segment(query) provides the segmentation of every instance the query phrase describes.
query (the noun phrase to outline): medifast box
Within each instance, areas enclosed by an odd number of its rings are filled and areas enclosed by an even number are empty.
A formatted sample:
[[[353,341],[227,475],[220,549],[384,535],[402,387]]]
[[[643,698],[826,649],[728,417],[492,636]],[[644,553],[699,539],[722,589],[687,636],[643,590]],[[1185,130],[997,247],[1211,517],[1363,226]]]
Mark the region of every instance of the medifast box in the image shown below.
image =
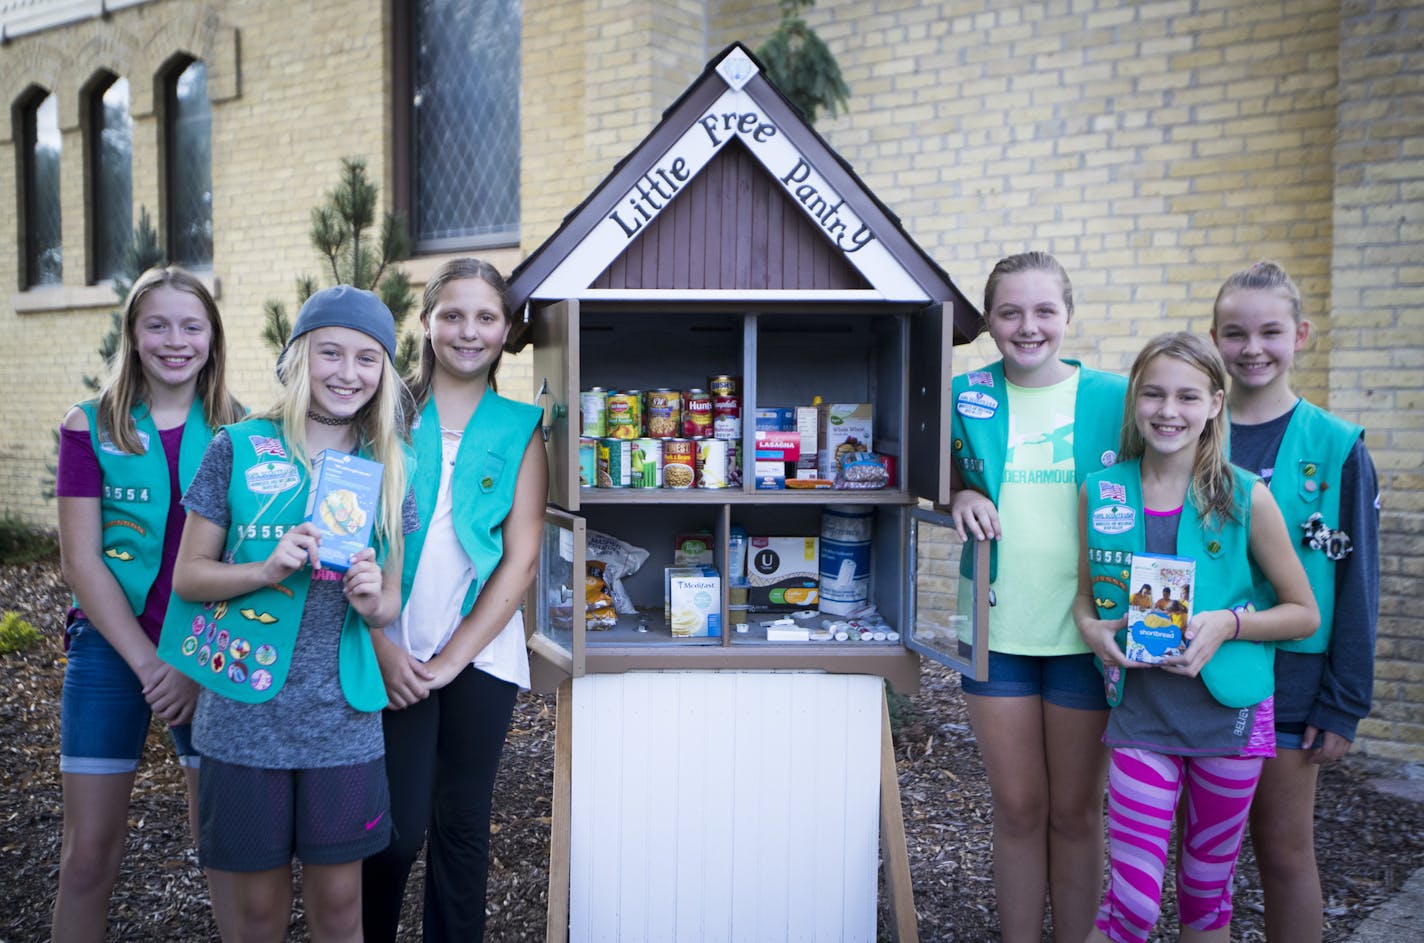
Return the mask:
[[[671,635],[675,637],[721,637],[721,580],[716,568],[704,566],[665,567],[665,616],[669,624]]]
[[[1184,631],[1190,619],[1195,562],[1188,558],[1142,553],[1133,555],[1129,600],[1126,654],[1128,660],[1151,664],[1156,664],[1185,650]]]
[[[343,572],[349,568],[352,556],[371,545],[372,533],[380,497],[383,466],[379,463],[337,450],[327,449],[313,457],[312,486],[308,499],[306,519],[317,527],[322,535],[318,555],[323,567]]]
[[[749,608],[762,611],[791,611],[816,607],[819,599],[819,537],[777,537],[751,536],[748,541],[747,574]]]

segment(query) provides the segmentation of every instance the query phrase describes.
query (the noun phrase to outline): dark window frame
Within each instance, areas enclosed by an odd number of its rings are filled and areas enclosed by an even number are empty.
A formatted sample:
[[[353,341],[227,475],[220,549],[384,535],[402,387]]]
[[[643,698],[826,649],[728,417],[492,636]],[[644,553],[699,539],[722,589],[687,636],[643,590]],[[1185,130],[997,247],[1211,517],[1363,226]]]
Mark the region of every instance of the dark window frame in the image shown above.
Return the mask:
[[[522,219],[515,219],[512,231],[493,234],[422,240],[419,235],[418,200],[416,181],[419,170],[417,155],[417,140],[412,101],[414,97],[416,60],[414,49],[417,38],[414,26],[417,0],[389,0],[392,74],[391,151],[392,182],[390,190],[392,210],[404,220],[411,237],[413,255],[433,255],[464,251],[518,247],[522,240]],[[521,154],[516,163],[516,188],[523,159]],[[523,26],[523,15],[521,11],[521,33]]]
[[[122,244],[116,249],[110,242],[110,230],[114,221],[109,218],[109,195],[106,184],[103,161],[104,153],[102,138],[106,125],[104,98],[113,86],[126,78],[102,69],[86,85],[81,98],[84,120],[83,132],[85,143],[85,195],[87,234],[88,283],[93,284],[112,279],[122,266],[122,259],[133,224],[133,174],[132,159],[133,127],[131,106],[132,100],[132,85],[130,81],[129,118],[128,217],[122,220]]]
[[[162,235],[166,255],[170,262],[198,271],[206,271],[212,268],[214,261],[214,248],[211,230],[213,225],[211,202],[209,206],[207,258],[184,258],[179,250],[177,233],[183,222],[177,219],[178,208],[176,176],[177,166],[175,141],[178,117],[178,84],[183,74],[194,64],[200,64],[207,70],[207,62],[197,57],[183,54],[171,58],[158,75],[157,99],[163,103],[159,125],[160,136]],[[212,188],[212,163],[211,159],[212,131],[211,127],[212,111],[209,99],[208,184]],[[204,75],[204,88],[208,84]]]
[[[63,284],[63,233],[62,214],[60,224],[60,274],[58,281],[43,281],[39,273],[39,248],[36,244],[37,228],[32,222],[37,172],[35,157],[38,138],[38,113],[43,104],[56,94],[43,86],[32,85],[19,96],[12,107],[12,126],[17,147],[16,154],[17,263],[18,287],[22,290],[56,287]],[[62,205],[62,177],[57,171],[55,179]]]

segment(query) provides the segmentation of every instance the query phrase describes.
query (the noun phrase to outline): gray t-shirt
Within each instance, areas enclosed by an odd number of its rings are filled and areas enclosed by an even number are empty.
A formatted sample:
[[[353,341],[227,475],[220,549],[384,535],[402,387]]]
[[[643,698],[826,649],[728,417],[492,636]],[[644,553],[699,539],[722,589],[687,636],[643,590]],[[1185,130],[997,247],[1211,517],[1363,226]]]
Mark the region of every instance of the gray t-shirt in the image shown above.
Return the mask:
[[[341,690],[338,667],[339,640],[348,605],[342,591],[341,574],[323,569],[314,574],[304,607],[286,683],[272,699],[260,704],[245,704],[202,687],[191,732],[198,753],[229,763],[268,769],[298,769],[352,765],[380,758],[384,752],[380,712],[361,712],[352,707]],[[233,461],[232,445],[226,431],[219,431],[210,444],[184,498],[184,506],[225,529],[231,524],[228,493]],[[408,534],[419,525],[413,492],[408,493],[402,509],[404,532]]]
[[[1186,677],[1154,667],[1126,669],[1122,702],[1111,711],[1103,739],[1108,746],[1143,749],[1168,755],[1197,756],[1239,756],[1245,751],[1255,720],[1255,707],[1237,709],[1224,706],[1215,700],[1200,677]],[[1172,555],[1176,552],[1176,538],[1181,512],[1170,514],[1151,513],[1146,516],[1146,548],[1149,553]]]

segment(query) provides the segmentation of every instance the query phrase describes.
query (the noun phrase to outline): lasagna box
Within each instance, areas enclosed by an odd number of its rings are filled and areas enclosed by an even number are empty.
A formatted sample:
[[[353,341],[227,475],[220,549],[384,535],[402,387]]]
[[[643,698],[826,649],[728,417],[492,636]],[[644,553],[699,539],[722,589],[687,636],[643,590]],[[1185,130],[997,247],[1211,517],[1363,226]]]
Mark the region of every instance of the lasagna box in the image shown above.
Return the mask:
[[[306,519],[317,527],[321,535],[318,557],[325,568],[343,572],[349,568],[352,555],[370,546],[380,495],[383,468],[382,464],[348,453],[327,449],[313,457],[312,487],[309,493]]]

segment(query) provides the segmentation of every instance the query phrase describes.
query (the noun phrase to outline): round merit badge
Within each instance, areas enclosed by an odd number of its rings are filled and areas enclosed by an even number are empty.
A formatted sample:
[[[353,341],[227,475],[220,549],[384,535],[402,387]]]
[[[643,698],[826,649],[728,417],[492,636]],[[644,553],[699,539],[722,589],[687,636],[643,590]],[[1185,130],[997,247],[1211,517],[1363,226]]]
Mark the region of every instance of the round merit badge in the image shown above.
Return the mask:
[[[229,653],[232,658],[240,660],[246,658],[251,649],[249,642],[242,638],[233,639],[229,648]]]
[[[277,655],[275,647],[269,644],[264,644],[257,647],[254,657],[258,664],[264,666],[270,666],[275,662]]]
[[[259,669],[252,672],[250,678],[250,683],[254,690],[261,691],[267,690],[272,685],[272,677],[270,672],[264,669]]]
[[[230,680],[236,683],[241,684],[246,683],[248,676],[248,670],[246,664],[240,661],[234,661],[228,668],[228,676]]]
[[[196,637],[190,636],[182,641],[181,648],[182,654],[186,656],[192,656],[196,651],[198,647],[198,643]]]

